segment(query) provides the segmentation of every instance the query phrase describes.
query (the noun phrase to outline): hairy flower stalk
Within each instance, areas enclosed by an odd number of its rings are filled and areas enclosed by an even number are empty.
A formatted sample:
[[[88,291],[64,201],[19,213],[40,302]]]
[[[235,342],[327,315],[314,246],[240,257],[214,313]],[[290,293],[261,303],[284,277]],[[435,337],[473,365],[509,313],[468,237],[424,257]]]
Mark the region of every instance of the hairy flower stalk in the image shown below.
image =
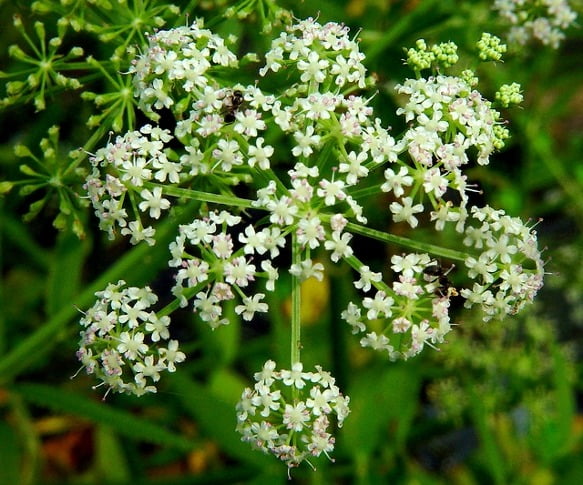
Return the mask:
[[[473,164],[488,165],[491,155],[503,147],[509,134],[495,106],[478,91],[476,74],[469,70],[456,77],[445,73],[457,60],[455,43],[427,46],[423,40],[407,51],[408,63],[418,76],[395,87],[403,102],[397,113],[403,116],[408,128],[397,139],[374,113],[369,98],[360,95],[370,84],[359,47],[346,26],[306,19],[288,27],[273,40],[253,83],[228,84],[229,74],[235,76],[241,62],[229,48],[229,43],[197,22],[190,26],[155,32],[132,66],[135,94],[151,123],[117,137],[92,156],[93,170],[85,185],[101,227],[110,237],[127,236],[132,243],[156,244],[155,224],[187,198],[201,201],[201,212],[181,227],[170,247],[169,265],[176,273],[172,291],[179,306],[190,307],[198,319],[214,329],[231,323],[223,306],[230,301],[244,322],[269,311],[266,294],[278,285],[280,274],[291,274],[291,370],[279,370],[268,360],[253,387],[245,390],[237,408],[238,428],[244,439],[293,467],[312,456],[333,451],[332,416],[339,427],[348,413],[348,400],[334,384],[334,378],[317,366],[315,372],[304,372],[301,358],[300,283],[310,278],[322,279],[327,264],[348,264],[354,273],[355,296],[340,315],[359,336],[361,345],[377,350],[391,360],[412,358],[426,347],[437,347],[451,330],[450,305],[453,296],[463,297],[467,307],[480,306],[486,321],[514,313],[530,302],[542,284],[543,266],[533,229],[498,209],[474,206],[470,194],[478,189],[468,181],[467,168]],[[112,389],[139,393],[150,389],[145,377],[158,378],[151,366],[167,364],[170,353],[148,346],[144,349],[134,327],[127,337],[120,328],[112,339],[117,354],[110,356],[112,345],[88,346],[96,331],[94,320],[83,320],[90,331],[84,338],[80,359]],[[464,247],[448,248],[379,230],[369,225],[364,197],[381,194],[387,224],[406,226],[412,232],[421,225],[455,233]],[[401,246],[386,264],[375,268],[352,242],[356,234]],[[477,46],[484,60],[498,59],[505,49],[494,36],[485,35]],[[504,106],[521,101],[519,85],[502,86],[496,99]],[[142,365],[132,364],[134,383],[118,379],[119,371],[132,357]],[[455,288],[449,282],[448,272],[463,272],[471,284]],[[100,293],[99,310],[108,315],[118,302]],[[175,126],[165,129],[157,125],[163,113],[175,116]],[[456,261],[456,267],[441,268],[438,256]],[[282,262],[283,251],[291,251],[291,266]],[[143,315],[143,325],[158,325]],[[245,63],[258,56],[247,55]]]

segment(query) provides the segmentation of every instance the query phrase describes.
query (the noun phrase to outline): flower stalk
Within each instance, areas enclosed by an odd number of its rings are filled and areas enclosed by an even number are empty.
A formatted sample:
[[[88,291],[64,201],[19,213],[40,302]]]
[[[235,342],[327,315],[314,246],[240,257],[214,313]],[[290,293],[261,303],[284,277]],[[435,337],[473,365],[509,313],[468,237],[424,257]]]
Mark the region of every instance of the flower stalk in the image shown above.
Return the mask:
[[[291,350],[290,348],[291,364],[292,368],[297,363],[301,362],[300,354],[301,350],[301,282],[299,276],[292,274],[291,279]],[[295,233],[292,233],[292,264],[301,264],[301,249]]]

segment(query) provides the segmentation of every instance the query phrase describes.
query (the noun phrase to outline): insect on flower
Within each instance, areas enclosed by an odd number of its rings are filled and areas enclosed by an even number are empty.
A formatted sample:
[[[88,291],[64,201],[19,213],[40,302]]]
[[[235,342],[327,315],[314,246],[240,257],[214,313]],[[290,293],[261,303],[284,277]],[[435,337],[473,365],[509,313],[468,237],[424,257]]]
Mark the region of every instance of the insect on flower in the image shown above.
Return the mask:
[[[232,93],[225,97],[222,110],[223,118],[224,122],[228,124],[235,122],[235,116],[238,110],[244,101],[243,94],[240,90],[234,90]]]
[[[452,284],[447,275],[452,271],[455,266],[453,265],[446,270],[438,261],[424,268],[423,272],[427,281],[431,283],[435,283],[436,285],[434,292],[435,296],[446,297],[448,298],[459,294],[456,289]]]

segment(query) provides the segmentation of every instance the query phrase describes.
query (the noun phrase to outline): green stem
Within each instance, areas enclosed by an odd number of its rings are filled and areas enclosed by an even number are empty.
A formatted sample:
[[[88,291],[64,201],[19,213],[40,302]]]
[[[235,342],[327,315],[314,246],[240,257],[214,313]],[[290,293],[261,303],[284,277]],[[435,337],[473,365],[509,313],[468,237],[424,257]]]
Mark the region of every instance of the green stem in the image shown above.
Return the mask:
[[[144,188],[151,189],[158,187],[162,188],[162,192],[166,195],[177,197],[182,197],[203,202],[207,202],[243,208],[253,208],[253,200],[241,198],[234,196],[209,193],[191,189],[182,188],[149,182],[144,182]]]
[[[169,315],[180,308],[181,299],[177,298],[155,313],[158,318]],[[190,288],[185,289],[184,293],[184,297],[189,300],[201,290],[205,285],[206,287],[206,282],[200,284]]]
[[[62,178],[71,175],[86,158],[87,156],[86,152],[91,152],[96,145],[105,135],[107,131],[110,127],[106,125],[103,125],[96,128],[89,140],[84,145],[81,152],[77,153],[73,158],[71,162],[62,173]]]
[[[291,365],[300,362],[301,338],[301,285],[299,277],[292,275],[291,284],[291,298],[292,302],[291,307]],[[301,259],[301,249],[299,244],[297,241],[297,236],[294,231],[292,234],[292,264],[300,265]]]
[[[417,251],[424,252],[450,260],[463,262],[466,258],[467,254],[461,251],[454,250],[431,244],[398,236],[366,227],[359,224],[348,222],[346,226],[347,231],[369,237],[384,242],[397,245],[403,247]],[[319,215],[323,219],[330,219],[322,214]]]

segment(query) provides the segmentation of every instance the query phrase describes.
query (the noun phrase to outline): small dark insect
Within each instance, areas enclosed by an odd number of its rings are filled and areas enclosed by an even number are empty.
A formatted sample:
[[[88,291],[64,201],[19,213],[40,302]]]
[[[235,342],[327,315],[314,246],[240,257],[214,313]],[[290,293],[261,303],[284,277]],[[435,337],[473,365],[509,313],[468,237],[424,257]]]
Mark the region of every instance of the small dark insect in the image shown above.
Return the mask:
[[[235,117],[238,110],[244,101],[243,94],[240,90],[234,90],[230,95],[226,96],[223,103],[223,107],[222,111],[223,117],[224,122],[228,124],[235,122]]]
[[[452,284],[447,275],[449,274],[454,267],[453,265],[446,270],[443,267],[439,262],[437,262],[426,267],[423,271],[427,281],[431,283],[436,283],[436,287],[433,293],[437,296],[446,297],[458,296],[458,293],[456,289]]]

